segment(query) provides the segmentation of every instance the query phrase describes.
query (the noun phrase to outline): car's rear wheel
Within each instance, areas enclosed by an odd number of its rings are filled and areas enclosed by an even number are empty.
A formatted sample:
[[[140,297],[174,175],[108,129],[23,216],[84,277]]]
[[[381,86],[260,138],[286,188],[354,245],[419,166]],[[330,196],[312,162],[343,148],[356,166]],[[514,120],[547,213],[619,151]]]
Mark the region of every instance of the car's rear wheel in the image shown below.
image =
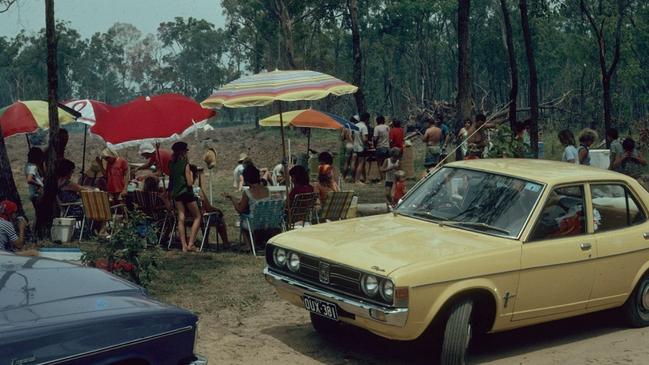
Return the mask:
[[[471,316],[473,305],[473,301],[468,298],[456,302],[452,305],[449,311],[449,315],[444,327],[444,333],[442,341],[441,356],[441,365],[462,365],[466,364],[466,354],[472,334]]]
[[[313,313],[310,313],[310,317],[311,323],[314,329],[319,333],[323,335],[330,335],[338,332],[341,326],[340,323],[323,317]]]
[[[644,327],[649,326],[649,273],[645,273],[645,274],[638,283],[631,295],[627,300],[623,308],[624,314],[629,325],[635,327]]]

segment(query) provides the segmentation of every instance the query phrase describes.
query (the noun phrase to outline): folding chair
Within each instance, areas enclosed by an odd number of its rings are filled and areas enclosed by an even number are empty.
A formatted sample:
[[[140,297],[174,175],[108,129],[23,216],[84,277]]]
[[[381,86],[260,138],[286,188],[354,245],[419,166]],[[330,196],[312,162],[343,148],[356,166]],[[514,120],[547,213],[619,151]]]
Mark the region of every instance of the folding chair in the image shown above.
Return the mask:
[[[95,221],[108,223],[111,222],[112,228],[114,231],[117,210],[126,208],[124,204],[119,204],[110,206],[108,193],[101,191],[80,191],[84,214],[79,240],[81,242],[84,230],[85,224],[87,220],[91,220],[91,228]]]
[[[288,216],[290,220],[286,222],[287,230],[294,229],[296,223],[301,222],[303,227],[305,226],[306,222],[311,222],[312,217],[316,202],[318,197],[317,193],[304,193],[295,195],[291,202],[290,213]]]
[[[82,207],[82,202],[81,200],[73,202],[67,202],[65,203],[60,200],[58,196],[56,198],[57,205],[59,209],[61,218],[65,218],[70,217],[70,212],[71,208],[77,206]],[[82,219],[82,217],[74,217],[77,218]]]
[[[165,232],[165,229],[169,220],[173,220],[168,209],[167,210],[164,204],[158,193],[153,192],[148,192],[136,190],[135,193],[135,202],[143,213],[149,217],[153,224],[160,226],[161,224],[158,240],[158,246],[160,244]]]
[[[344,191],[342,192],[327,192],[327,198],[316,218],[319,224],[321,221],[325,222],[328,220],[332,221],[346,219],[347,213],[352,202],[354,191]]]
[[[241,225],[240,238],[243,234],[243,230],[245,230],[244,223],[246,223],[251,245],[253,255],[256,256],[256,252],[254,238],[254,231],[277,228],[283,231],[284,223],[284,200],[274,199],[257,202],[251,208],[249,214],[244,214],[240,215]]]

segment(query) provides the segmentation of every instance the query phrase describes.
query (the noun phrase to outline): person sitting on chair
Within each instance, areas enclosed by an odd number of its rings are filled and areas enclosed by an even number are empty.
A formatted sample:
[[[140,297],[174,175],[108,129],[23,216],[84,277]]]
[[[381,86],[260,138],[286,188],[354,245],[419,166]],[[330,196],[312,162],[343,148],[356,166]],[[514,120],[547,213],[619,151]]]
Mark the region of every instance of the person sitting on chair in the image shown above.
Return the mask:
[[[333,174],[331,165],[326,164],[324,165],[320,165],[319,170],[318,177],[318,181],[315,186],[314,190],[318,193],[319,197],[320,204],[323,205],[326,199],[329,192],[339,192],[340,190],[337,183],[333,180]]]
[[[235,210],[240,214],[249,214],[253,207],[259,202],[269,200],[270,198],[270,192],[268,188],[262,184],[259,170],[254,165],[250,164],[245,167],[242,174],[244,183],[249,188],[244,190],[241,198],[237,202],[234,196],[228,193],[223,193],[223,196],[231,201]],[[246,235],[244,235],[245,242],[241,250],[248,253],[251,249],[251,243]],[[242,229],[249,230],[246,220],[242,220]]]

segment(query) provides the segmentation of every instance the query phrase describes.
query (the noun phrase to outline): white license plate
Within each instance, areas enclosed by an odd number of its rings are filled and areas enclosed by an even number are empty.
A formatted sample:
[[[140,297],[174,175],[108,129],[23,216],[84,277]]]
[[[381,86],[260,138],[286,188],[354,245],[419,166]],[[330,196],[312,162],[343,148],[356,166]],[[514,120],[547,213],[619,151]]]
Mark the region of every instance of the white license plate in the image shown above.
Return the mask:
[[[336,321],[338,320],[337,307],[335,304],[331,303],[315,298],[307,296],[303,296],[303,302],[306,309],[311,312],[319,315]]]

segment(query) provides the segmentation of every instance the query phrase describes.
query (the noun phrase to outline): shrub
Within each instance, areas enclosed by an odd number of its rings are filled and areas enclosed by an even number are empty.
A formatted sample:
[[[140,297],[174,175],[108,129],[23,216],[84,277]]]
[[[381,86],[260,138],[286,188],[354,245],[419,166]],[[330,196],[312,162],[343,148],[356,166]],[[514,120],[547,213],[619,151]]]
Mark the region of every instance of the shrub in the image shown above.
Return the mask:
[[[161,253],[160,249],[156,244],[150,245],[149,242],[156,242],[156,233],[141,211],[131,211],[128,217],[119,227],[115,229],[111,238],[100,242],[96,249],[85,253],[82,258],[85,265],[102,269],[115,274],[145,287],[157,277],[158,273],[157,268]]]

